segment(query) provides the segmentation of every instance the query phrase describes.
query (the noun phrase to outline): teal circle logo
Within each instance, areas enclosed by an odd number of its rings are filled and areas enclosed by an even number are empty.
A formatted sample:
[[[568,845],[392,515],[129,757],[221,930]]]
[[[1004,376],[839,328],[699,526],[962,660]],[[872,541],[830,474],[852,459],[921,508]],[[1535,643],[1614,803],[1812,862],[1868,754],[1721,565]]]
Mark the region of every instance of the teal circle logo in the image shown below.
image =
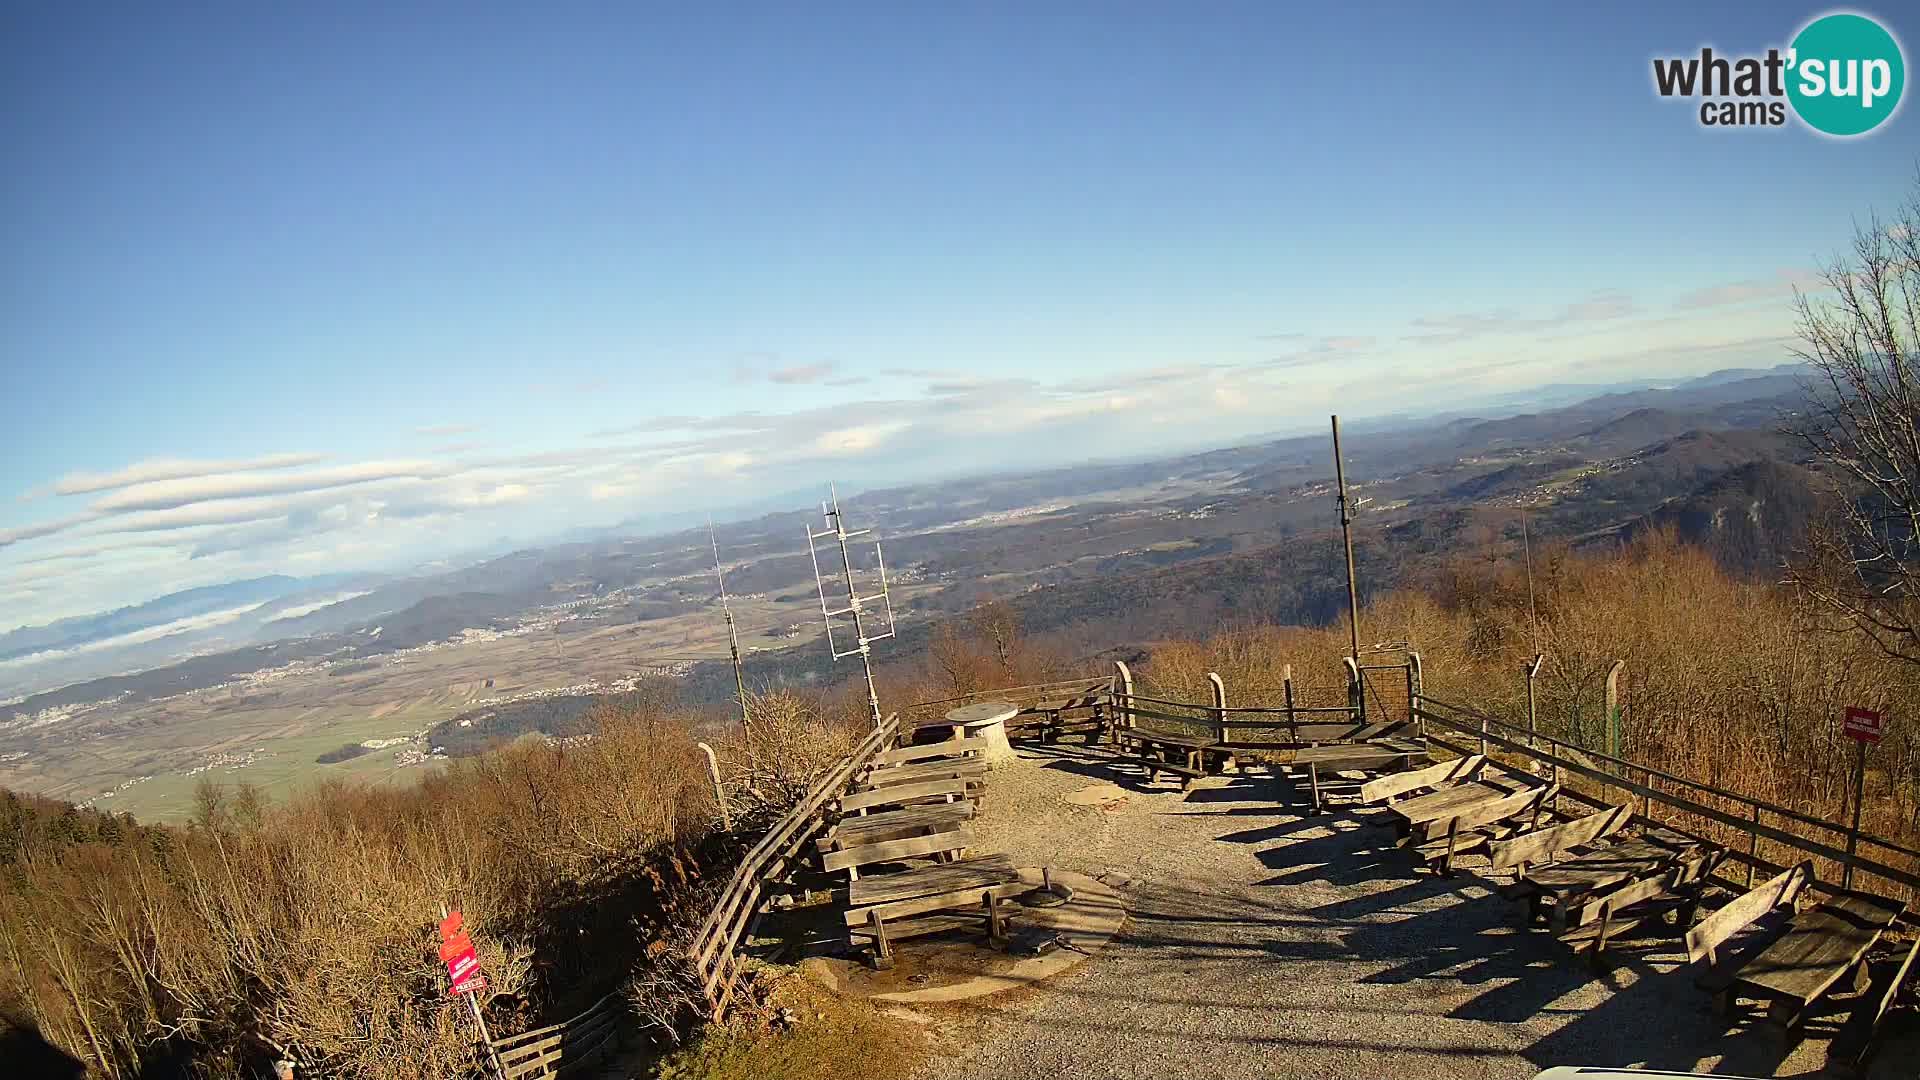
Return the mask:
[[[1790,46],[1788,96],[1795,113],[1813,129],[1832,136],[1846,137],[1866,134],[1890,118],[1898,107],[1904,87],[1904,57],[1895,37],[1875,20],[1853,13],[1834,13],[1817,18],[1800,31]]]

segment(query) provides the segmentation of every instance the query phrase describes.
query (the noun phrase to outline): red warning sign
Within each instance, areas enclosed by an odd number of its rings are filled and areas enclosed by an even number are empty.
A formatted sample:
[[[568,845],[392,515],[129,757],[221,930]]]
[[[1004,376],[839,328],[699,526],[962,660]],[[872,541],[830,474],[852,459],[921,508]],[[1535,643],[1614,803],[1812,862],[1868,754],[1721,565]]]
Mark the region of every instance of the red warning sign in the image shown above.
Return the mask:
[[[447,966],[450,980],[450,993],[455,995],[484,989],[486,985],[471,938],[463,929],[463,915],[458,911],[454,911],[441,921],[439,928],[442,939],[439,956]]]

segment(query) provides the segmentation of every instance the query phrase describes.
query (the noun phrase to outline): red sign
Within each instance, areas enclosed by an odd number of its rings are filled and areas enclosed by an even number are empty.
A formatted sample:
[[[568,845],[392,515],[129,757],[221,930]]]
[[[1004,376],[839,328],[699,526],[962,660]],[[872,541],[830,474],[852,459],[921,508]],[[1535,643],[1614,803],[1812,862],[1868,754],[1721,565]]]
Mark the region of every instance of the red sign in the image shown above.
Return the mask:
[[[1843,728],[1845,734],[1859,741],[1867,743],[1878,743],[1885,732],[1883,713],[1859,707],[1846,707]]]
[[[440,957],[447,966],[451,984],[450,995],[476,991],[486,988],[486,980],[480,971],[477,957],[471,938],[462,928],[462,914],[456,910],[440,923],[439,929],[443,940],[439,952]]]

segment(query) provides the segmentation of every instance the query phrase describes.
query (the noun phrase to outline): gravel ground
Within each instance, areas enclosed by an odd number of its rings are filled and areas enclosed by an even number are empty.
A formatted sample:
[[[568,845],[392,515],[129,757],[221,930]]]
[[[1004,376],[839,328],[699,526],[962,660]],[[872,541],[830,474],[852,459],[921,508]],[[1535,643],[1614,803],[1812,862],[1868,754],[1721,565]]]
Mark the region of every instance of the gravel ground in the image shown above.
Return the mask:
[[[1132,916],[1121,936],[1093,961],[1037,990],[1002,995],[940,1013],[944,1052],[921,1072],[921,1080],[1029,1077],[1062,1080],[1135,1077],[1526,1078],[1548,1065],[1609,1065],[1757,1076],[1817,1076],[1827,1059],[1821,1020],[1795,1043],[1756,1017],[1723,1023],[1678,968],[1685,954],[1676,940],[1654,938],[1630,944],[1620,968],[1600,979],[1568,959],[1543,931],[1523,928],[1520,906],[1501,900],[1471,867],[1451,880],[1416,872],[1406,852],[1372,846],[1380,836],[1345,811],[1305,820],[1280,805],[1280,785],[1260,775],[1207,779],[1184,795],[1165,782],[1148,791],[1131,768],[1076,746],[1022,751],[1022,762],[992,773],[975,850],[1011,852],[1019,864],[1052,864],[1115,883]],[[1904,1036],[1885,1046],[1870,1077],[1920,1077],[1919,1040]],[[1124,800],[1100,805],[1096,784],[1117,784]]]

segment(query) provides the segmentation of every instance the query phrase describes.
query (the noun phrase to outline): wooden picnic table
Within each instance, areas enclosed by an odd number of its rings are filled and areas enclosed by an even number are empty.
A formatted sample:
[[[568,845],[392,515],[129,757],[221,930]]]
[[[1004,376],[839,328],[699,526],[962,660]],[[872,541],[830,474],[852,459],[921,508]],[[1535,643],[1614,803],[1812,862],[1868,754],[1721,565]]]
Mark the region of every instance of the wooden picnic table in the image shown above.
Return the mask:
[[[1697,843],[1677,834],[1668,833],[1659,840],[1646,837],[1623,840],[1596,852],[1550,866],[1529,868],[1522,880],[1531,892],[1532,912],[1537,915],[1546,901],[1554,904],[1553,919],[1558,930],[1573,901],[1659,872],[1696,848]]]
[[[1904,909],[1903,903],[1855,893],[1838,896],[1795,918],[1787,932],[1739,969],[1732,981],[1733,990],[1771,999],[1770,1017],[1790,1028],[1801,1022],[1808,1007],[1857,965]]]
[[[1323,809],[1324,797],[1331,791],[1356,791],[1359,784],[1328,784],[1322,780],[1322,775],[1348,771],[1374,772],[1399,771],[1431,760],[1426,745],[1412,741],[1387,739],[1368,743],[1336,744],[1304,748],[1295,752],[1291,766],[1306,769],[1310,812],[1318,813]]]
[[[1423,795],[1387,804],[1387,810],[1396,817],[1403,831],[1410,831],[1415,826],[1456,816],[1479,805],[1507,797],[1520,790],[1518,786],[1505,786],[1486,780],[1476,780],[1457,784]]]

